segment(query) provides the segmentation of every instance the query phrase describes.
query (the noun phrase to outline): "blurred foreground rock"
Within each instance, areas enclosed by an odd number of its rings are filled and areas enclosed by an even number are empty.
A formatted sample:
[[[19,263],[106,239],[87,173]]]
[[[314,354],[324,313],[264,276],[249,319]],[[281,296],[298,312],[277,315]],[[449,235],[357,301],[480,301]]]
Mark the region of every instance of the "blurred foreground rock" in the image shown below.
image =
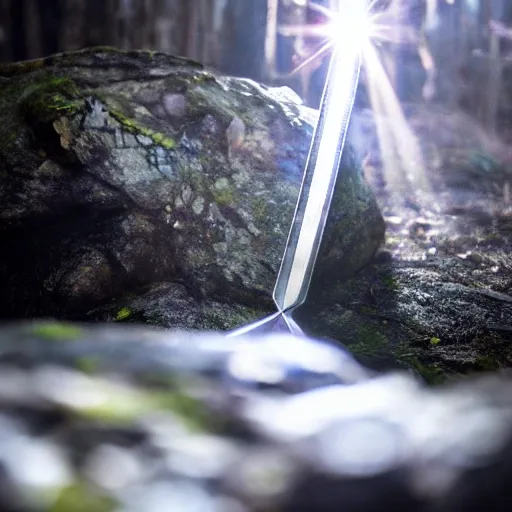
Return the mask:
[[[508,511],[512,504],[512,382],[510,374],[463,382],[448,387],[424,388],[409,376],[396,374],[370,379],[365,371],[340,349],[311,340],[279,335],[263,338],[230,339],[213,333],[167,332],[129,326],[61,324],[38,322],[0,327],[0,510],[8,512],[56,511],[205,512],[272,512],[327,511],[363,512],[389,510],[400,512]]]

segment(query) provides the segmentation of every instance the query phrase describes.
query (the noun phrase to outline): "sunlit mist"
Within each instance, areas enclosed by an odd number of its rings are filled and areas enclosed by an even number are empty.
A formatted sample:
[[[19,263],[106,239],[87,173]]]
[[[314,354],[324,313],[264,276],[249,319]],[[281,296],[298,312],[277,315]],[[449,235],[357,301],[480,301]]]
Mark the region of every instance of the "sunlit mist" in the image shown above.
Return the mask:
[[[382,43],[405,44],[415,44],[418,48],[419,58],[428,66],[421,44],[421,37],[413,27],[400,22],[404,18],[402,10],[393,0],[386,10],[378,9],[378,0],[338,0],[338,9],[331,9],[315,4],[310,4],[309,8],[320,13],[327,22],[320,24],[285,26],[279,27],[279,31],[285,36],[317,40],[317,47],[307,53],[310,54],[290,73],[308,72],[318,66],[324,57],[338,44],[340,26],[339,17],[350,15],[351,19],[349,24],[353,29],[355,44],[361,44],[364,75],[376,123],[381,155],[383,177],[391,195],[398,201],[408,200],[415,202],[422,201],[417,192],[430,193],[430,185],[426,176],[422,152],[418,138],[410,127],[390,79],[394,71],[385,67],[386,58],[389,51]]]

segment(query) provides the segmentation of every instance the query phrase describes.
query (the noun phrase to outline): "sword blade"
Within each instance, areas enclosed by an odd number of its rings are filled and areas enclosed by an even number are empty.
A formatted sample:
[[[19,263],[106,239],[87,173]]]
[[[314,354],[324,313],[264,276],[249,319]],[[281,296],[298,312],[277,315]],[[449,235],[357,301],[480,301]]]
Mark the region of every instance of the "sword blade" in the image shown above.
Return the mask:
[[[305,301],[319,250],[337,178],[359,79],[361,60],[361,48],[351,40],[335,48],[332,56],[321,103],[318,123],[315,129],[295,212],[274,290],[273,297],[279,311],[285,312],[297,307]]]
[[[293,219],[273,294],[273,298],[278,310],[275,314],[256,322],[241,327],[228,333],[227,337],[235,337],[242,334],[262,334],[285,331],[298,335],[303,335],[302,331],[292,318],[292,310],[304,302],[306,298],[328,215],[332,199],[359,80],[362,47],[352,39],[354,31],[349,28],[350,21],[346,21],[345,27],[339,26],[341,33],[331,59],[320,107],[319,118],[314,131],[303,179]]]

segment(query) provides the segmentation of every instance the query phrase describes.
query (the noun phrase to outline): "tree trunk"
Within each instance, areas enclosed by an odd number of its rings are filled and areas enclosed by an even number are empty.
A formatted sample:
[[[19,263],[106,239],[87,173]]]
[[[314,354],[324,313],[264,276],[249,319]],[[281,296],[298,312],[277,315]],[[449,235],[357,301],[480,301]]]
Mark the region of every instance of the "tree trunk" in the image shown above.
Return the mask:
[[[267,0],[229,0],[225,11],[223,37],[222,68],[225,72],[258,80],[262,80],[264,73],[266,24],[267,16]]]
[[[196,59],[225,71],[258,79],[263,77],[266,16],[266,0],[0,0],[0,60],[20,60],[39,57],[59,52],[77,50],[88,46],[111,45],[123,49],[152,49]]]
[[[65,49],[71,51],[80,49],[85,46],[85,42],[87,26],[85,16],[87,0],[66,0],[65,4],[65,14],[64,12],[65,22],[62,30],[61,45],[61,49]]]

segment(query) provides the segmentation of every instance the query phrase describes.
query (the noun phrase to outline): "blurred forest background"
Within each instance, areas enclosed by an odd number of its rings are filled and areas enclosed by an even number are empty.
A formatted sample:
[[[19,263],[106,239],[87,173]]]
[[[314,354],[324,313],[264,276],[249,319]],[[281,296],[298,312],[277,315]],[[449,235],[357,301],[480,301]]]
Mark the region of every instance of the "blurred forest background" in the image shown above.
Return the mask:
[[[314,52],[316,42],[283,34],[279,27],[304,23],[323,23],[316,11],[310,8],[313,3],[333,8],[336,0],[0,0],[0,61],[15,61],[97,45],[109,45],[124,49],[152,49],[196,59],[225,73],[251,78],[266,83],[292,86],[311,106],[318,106],[325,74],[326,59],[292,76],[287,75],[301,58]],[[476,117],[490,130],[497,130],[507,138],[512,133],[508,120],[512,115],[512,29],[512,0],[377,0],[376,8],[389,10],[391,19],[395,14],[397,30],[407,27],[416,34],[404,44],[404,37],[386,44],[386,68],[402,102],[434,101],[450,108],[462,108]]]

